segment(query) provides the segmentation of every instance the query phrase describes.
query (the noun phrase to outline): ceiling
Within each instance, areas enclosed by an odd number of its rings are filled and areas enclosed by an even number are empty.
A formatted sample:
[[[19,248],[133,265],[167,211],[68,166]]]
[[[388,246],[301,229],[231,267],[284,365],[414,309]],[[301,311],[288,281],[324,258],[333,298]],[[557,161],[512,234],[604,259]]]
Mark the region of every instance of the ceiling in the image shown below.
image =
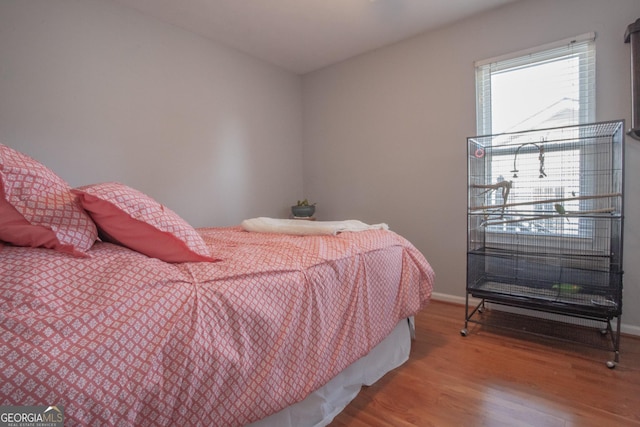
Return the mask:
[[[360,54],[453,22],[515,0],[114,0],[143,12],[165,22],[184,28],[299,74],[303,74]]]

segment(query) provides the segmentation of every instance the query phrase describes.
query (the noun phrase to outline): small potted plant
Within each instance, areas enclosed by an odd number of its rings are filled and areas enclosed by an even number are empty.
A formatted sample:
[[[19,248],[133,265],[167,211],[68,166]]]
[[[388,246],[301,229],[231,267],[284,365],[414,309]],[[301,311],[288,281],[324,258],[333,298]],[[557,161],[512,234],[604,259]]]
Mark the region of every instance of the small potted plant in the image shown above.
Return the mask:
[[[295,217],[312,217],[315,212],[315,207],[316,203],[311,203],[306,199],[302,200],[298,200],[296,205],[293,205],[291,208],[292,215]]]

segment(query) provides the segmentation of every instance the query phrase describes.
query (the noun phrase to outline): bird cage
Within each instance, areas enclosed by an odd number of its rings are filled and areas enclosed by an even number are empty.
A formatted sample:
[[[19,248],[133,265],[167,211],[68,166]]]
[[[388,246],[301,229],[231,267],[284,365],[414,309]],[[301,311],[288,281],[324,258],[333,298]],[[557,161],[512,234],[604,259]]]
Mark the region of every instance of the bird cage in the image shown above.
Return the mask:
[[[611,332],[612,349],[618,362],[619,325],[622,308],[623,154],[624,124],[621,120],[599,123],[468,138],[468,230],[467,253],[467,305],[464,335],[469,321],[483,323],[473,315],[480,314],[486,301],[539,311],[605,322],[603,330]],[[474,311],[469,308],[469,295],[482,300]],[[610,321],[616,317],[618,322],[617,332],[613,334]]]

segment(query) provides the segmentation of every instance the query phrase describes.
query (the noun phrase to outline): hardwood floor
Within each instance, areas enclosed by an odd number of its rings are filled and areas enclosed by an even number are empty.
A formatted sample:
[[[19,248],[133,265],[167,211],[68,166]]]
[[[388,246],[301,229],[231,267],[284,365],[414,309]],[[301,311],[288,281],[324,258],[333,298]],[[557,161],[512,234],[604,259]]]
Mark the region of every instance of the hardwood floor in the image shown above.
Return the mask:
[[[331,422],[330,427],[391,426],[548,426],[579,427],[640,426],[640,338],[622,335],[620,348],[620,361],[615,369],[608,369],[604,363],[612,357],[609,352],[477,325],[469,327],[469,335],[463,338],[459,332],[464,324],[464,306],[432,301],[428,307],[416,316],[417,336],[408,362],[388,374],[371,387],[365,387],[351,404]]]

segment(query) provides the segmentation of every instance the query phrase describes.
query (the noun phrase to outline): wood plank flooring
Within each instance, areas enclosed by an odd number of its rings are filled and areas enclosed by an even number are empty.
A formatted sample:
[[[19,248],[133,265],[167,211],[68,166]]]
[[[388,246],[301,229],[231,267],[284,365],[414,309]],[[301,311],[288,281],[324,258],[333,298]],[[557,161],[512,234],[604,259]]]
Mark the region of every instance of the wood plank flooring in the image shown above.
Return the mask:
[[[464,325],[464,306],[432,301],[428,307],[416,316],[417,337],[408,362],[388,374],[371,387],[365,387],[351,404],[331,422],[330,427],[475,426],[547,426],[578,427],[640,426],[640,338],[622,335],[620,361],[615,369],[608,369],[604,363],[612,358],[609,352],[477,325],[470,325],[468,337],[462,337],[459,332]]]

